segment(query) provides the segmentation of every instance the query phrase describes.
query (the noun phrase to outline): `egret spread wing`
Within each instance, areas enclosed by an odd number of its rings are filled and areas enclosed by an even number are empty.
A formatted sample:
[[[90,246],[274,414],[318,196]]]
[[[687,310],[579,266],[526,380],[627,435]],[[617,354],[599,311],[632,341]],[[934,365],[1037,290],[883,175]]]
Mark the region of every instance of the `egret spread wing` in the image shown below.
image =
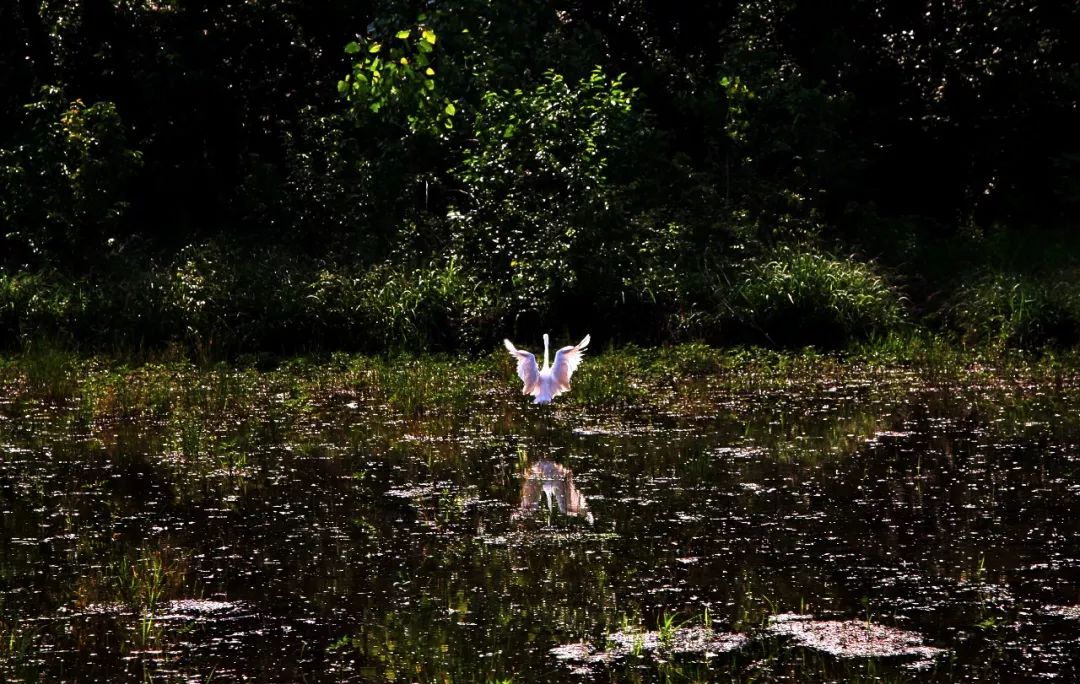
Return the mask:
[[[578,345],[563,347],[556,352],[551,372],[554,383],[555,395],[570,390],[570,377],[581,363],[583,354],[590,341],[590,336],[586,335]]]
[[[535,357],[532,353],[522,350],[518,350],[514,346],[508,339],[504,339],[504,344],[507,349],[517,360],[517,373],[523,382],[523,394],[532,394],[537,386],[539,380],[540,372]]]

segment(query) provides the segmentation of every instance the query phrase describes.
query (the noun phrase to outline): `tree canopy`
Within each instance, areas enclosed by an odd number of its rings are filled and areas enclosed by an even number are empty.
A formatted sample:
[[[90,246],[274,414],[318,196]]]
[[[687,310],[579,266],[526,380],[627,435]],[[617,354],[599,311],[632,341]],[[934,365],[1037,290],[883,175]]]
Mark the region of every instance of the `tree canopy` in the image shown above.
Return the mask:
[[[1017,335],[1072,344],[1080,333],[1080,304],[1044,284],[1074,270],[1070,260],[1026,253],[1015,244],[1069,245],[1080,195],[1080,52],[1080,8],[1074,3],[1016,0],[957,2],[746,0],[716,2],[464,0],[434,3],[267,0],[86,0],[36,3],[22,0],[0,5],[0,328],[12,339],[54,333],[95,344],[133,335],[149,345],[178,340],[230,348],[417,345],[444,348],[482,346],[510,327],[531,333],[552,325],[646,343],[698,336],[709,340],[839,344],[915,322],[984,337]],[[1025,334],[1001,322],[1016,314],[1007,294],[1021,286],[1049,313]],[[787,335],[785,306],[798,313],[805,333]],[[1003,300],[1000,320],[967,314]]]

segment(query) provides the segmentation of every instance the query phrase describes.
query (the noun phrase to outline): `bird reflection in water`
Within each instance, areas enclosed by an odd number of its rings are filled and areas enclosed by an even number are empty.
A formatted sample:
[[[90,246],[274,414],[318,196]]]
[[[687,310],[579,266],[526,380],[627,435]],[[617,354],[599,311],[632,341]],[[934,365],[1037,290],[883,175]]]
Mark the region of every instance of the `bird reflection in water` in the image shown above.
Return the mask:
[[[585,497],[574,484],[572,471],[556,462],[541,460],[532,465],[525,473],[521,488],[521,500],[517,516],[540,509],[545,502],[549,511],[557,510],[566,516],[582,516],[589,524],[593,524],[593,513],[589,511]]]

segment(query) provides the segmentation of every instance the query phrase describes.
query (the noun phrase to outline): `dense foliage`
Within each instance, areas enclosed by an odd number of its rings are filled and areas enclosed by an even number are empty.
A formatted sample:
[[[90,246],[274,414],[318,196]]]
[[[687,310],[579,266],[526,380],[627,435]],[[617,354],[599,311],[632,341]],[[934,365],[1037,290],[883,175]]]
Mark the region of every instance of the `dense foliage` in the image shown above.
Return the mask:
[[[806,0],[734,0],[711,3],[460,0],[439,3],[143,0],[20,1],[0,4],[0,343],[9,347],[44,338],[98,348],[181,346],[204,354],[331,348],[488,348],[502,333],[533,337],[543,330],[649,343],[683,340],[836,346],[921,326],[943,330],[966,342],[1027,348],[1080,342],[1080,290],[1071,225],[1080,203],[1080,52],[1080,5],[1032,0],[959,3],[847,0],[826,6]]]

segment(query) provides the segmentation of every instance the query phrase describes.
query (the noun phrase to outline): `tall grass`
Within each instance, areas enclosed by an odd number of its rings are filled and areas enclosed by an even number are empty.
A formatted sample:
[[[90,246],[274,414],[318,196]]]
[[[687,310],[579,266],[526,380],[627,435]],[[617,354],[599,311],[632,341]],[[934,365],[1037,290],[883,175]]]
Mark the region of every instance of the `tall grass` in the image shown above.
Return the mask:
[[[142,551],[141,553],[125,553],[80,578],[76,591],[76,601],[82,608],[94,605],[119,605],[145,616],[153,615],[165,600],[184,594],[191,570],[189,558],[176,556],[169,548]]]
[[[457,261],[450,259],[442,263],[432,262],[423,267],[407,269],[382,264],[357,272],[322,269],[308,287],[306,316],[332,341],[340,331],[350,331],[370,348],[453,349],[473,347],[492,335],[501,315],[501,304],[496,290],[461,267]]]
[[[299,357],[267,370],[218,364],[207,367],[185,360],[159,361],[134,365],[40,348],[0,362],[0,389],[9,401],[9,416],[40,401],[52,405],[73,431],[109,440],[115,425],[133,423],[152,426],[175,467],[234,472],[245,469],[262,439],[296,433],[345,409],[376,417],[380,425],[402,425],[400,429],[450,431],[480,415],[524,415],[532,398],[522,395],[512,359],[500,349],[476,358],[424,355]],[[878,377],[883,383],[915,378],[938,384],[977,377],[991,383],[1014,382],[1017,377],[1061,387],[1072,382],[1080,363],[1075,353],[999,354],[968,350],[929,335],[896,334],[873,339],[849,353],[787,352],[751,347],[720,350],[700,344],[651,349],[630,346],[590,354],[573,378],[571,391],[554,403],[555,417],[563,409],[632,412],[642,415],[707,415],[716,412],[717,391],[736,396],[776,391],[799,385],[840,385],[852,378]]]
[[[111,352],[146,358],[192,358],[204,364],[247,357],[261,363],[273,356],[339,350],[380,353],[399,351],[479,352],[519,325],[523,333],[541,325],[537,312],[512,310],[516,286],[470,269],[450,256],[416,264],[335,262],[294,255],[277,248],[261,248],[256,258],[240,246],[214,243],[187,247],[166,261],[139,255],[116,257],[91,278],[69,277],[55,271],[27,272],[0,271],[0,348],[42,351],[34,382],[56,382],[61,377],[47,368],[49,347]],[[1062,262],[1052,268],[1022,270],[967,266],[953,274],[929,303],[926,282],[911,286],[920,293],[918,307],[911,307],[896,283],[900,277],[871,261],[832,255],[817,248],[786,245],[715,271],[700,265],[665,281],[672,291],[655,291],[628,277],[620,305],[591,300],[570,287],[560,298],[560,311],[580,318],[573,325],[625,341],[705,340],[722,344],[756,344],[788,349],[811,345],[823,350],[862,348],[876,340],[918,336],[919,331],[938,329],[970,346],[991,349],[1063,349],[1080,344],[1080,269]]]
[[[34,344],[20,360],[19,367],[22,376],[31,394],[46,401],[56,401],[72,396],[76,391],[79,385],[76,368],[77,364],[75,357],[55,346],[48,344]]]
[[[25,348],[44,340],[56,345],[130,353],[179,347],[189,357],[210,362],[246,353],[311,351],[326,349],[381,351],[398,348],[436,350],[474,349],[495,336],[506,315],[498,289],[451,258],[414,265],[335,263],[294,255],[279,248],[255,248],[212,243],[186,247],[168,261],[159,262],[147,256],[118,257],[91,277],[66,276],[58,272],[0,272],[0,347]]]
[[[1080,284],[1077,272],[1071,269],[1038,275],[1023,275],[1012,273],[988,273],[958,289],[946,314],[950,323],[959,333],[966,344],[974,346],[982,345],[997,349],[1007,348],[1028,349],[1073,347],[1080,341]]]
[[[733,308],[742,320],[760,333],[765,340],[783,346],[798,346],[812,344],[835,348],[900,328],[907,320],[901,296],[871,264],[851,258],[837,258],[823,253],[784,246],[746,268],[742,280],[735,288]]]

